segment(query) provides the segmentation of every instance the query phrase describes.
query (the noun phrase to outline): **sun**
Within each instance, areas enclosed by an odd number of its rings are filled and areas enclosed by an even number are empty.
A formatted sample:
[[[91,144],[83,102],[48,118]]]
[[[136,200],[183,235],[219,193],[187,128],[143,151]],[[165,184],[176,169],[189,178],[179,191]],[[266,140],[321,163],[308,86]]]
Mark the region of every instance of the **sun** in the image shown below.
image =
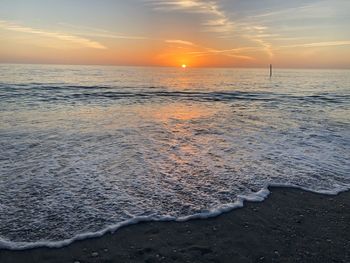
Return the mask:
[[[187,65],[186,64],[182,64],[181,67],[183,68],[187,68]]]

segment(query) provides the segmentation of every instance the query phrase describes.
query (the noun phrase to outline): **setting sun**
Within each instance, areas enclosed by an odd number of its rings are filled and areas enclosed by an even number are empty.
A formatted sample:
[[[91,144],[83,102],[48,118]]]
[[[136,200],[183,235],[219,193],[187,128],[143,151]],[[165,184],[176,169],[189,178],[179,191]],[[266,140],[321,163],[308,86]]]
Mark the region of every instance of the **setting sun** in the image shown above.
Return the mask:
[[[187,68],[187,65],[186,64],[182,64],[181,68],[182,67],[183,68]]]

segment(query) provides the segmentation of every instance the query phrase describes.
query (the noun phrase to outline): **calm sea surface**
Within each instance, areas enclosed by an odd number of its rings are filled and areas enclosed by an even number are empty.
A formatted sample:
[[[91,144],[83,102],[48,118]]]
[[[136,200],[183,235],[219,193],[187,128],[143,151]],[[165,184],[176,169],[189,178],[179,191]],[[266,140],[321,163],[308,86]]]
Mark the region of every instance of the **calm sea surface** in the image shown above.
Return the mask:
[[[324,193],[335,193],[350,188],[350,71],[326,70],[275,70],[275,75],[270,80],[267,69],[186,69],[80,66],[4,65],[0,66],[0,246],[17,248],[41,244],[58,245],[73,239],[142,219],[184,219],[192,215],[209,215],[234,206],[241,196],[250,196],[271,184],[293,186]]]

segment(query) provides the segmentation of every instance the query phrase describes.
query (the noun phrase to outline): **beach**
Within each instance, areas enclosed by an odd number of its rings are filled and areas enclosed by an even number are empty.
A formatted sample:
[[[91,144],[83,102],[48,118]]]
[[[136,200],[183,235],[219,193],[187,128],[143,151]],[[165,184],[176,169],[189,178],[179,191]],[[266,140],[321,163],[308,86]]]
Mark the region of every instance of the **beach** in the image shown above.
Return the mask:
[[[192,220],[185,222],[146,222],[121,228],[114,233],[95,238],[75,242],[68,246],[60,248],[40,248],[18,251],[0,250],[0,263],[21,262],[31,263],[38,262],[153,262],[350,262],[350,192],[344,192],[334,196],[313,193],[291,188],[275,188],[270,188],[271,193],[264,202],[245,202],[244,207],[232,211],[213,218]]]
[[[350,23],[350,1],[338,0],[277,1],[171,0],[101,1],[71,0],[52,1],[38,0],[32,1],[2,0],[0,7],[0,263],[131,263],[178,262],[182,263],[299,262],[350,262],[350,37],[348,28]]]

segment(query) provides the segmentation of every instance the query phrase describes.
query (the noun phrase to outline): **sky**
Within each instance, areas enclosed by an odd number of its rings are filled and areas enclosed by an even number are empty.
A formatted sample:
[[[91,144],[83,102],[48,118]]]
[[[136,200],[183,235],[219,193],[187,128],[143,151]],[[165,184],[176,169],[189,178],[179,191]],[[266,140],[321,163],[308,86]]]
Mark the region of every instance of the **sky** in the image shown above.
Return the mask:
[[[121,65],[134,66],[180,66],[184,64],[190,67],[264,67],[271,63],[279,67],[290,68],[350,68],[350,0],[295,0],[291,1],[271,0],[106,0],[0,0],[0,63],[31,63]]]

